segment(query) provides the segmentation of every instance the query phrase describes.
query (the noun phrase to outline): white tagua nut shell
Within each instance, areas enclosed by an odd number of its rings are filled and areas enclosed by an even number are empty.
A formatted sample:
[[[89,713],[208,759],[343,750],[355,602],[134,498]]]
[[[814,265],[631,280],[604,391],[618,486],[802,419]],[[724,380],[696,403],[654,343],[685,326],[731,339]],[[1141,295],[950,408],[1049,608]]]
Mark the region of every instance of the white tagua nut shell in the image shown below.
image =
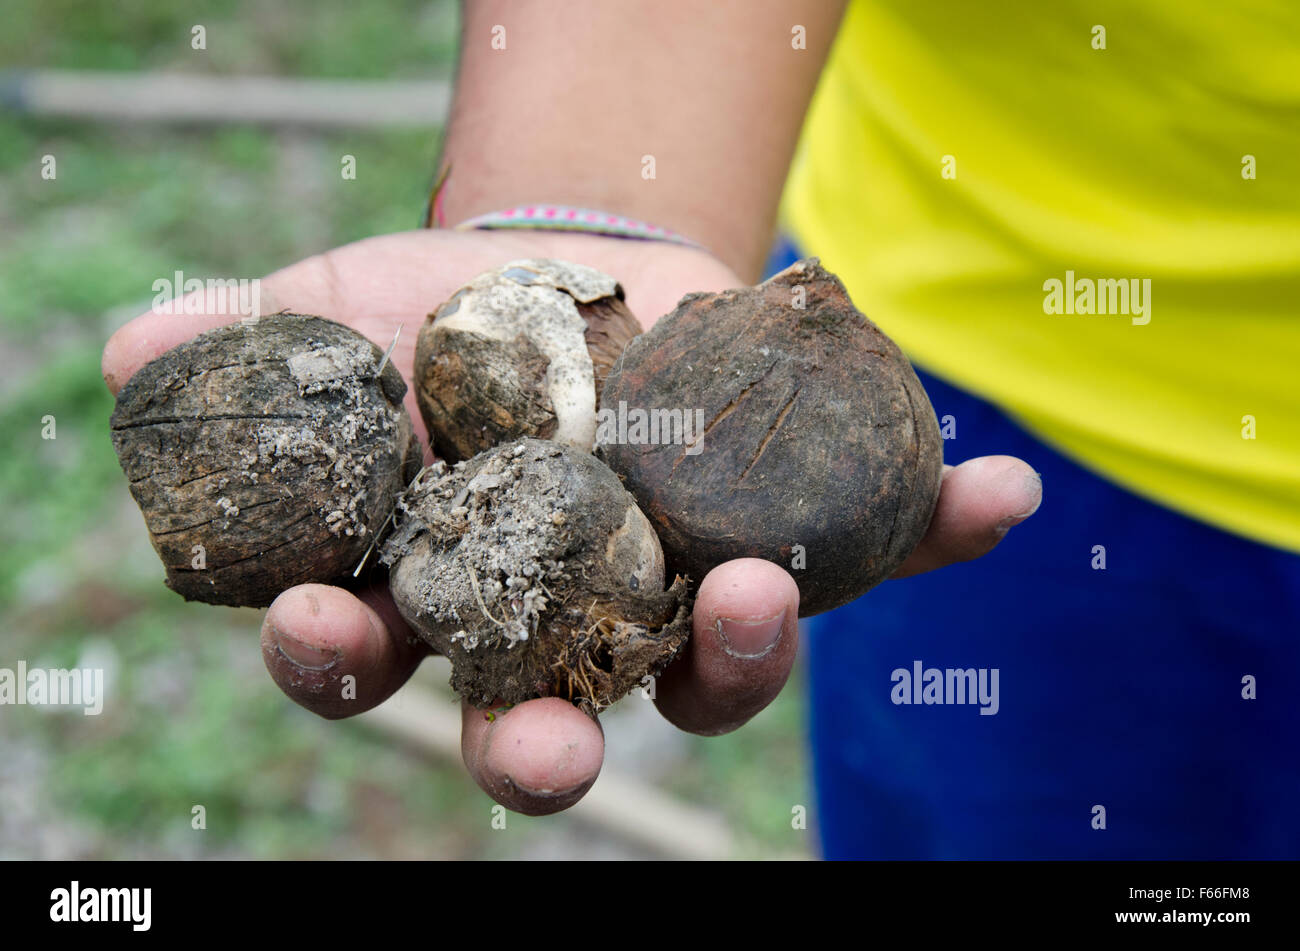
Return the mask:
[[[584,265],[548,259],[524,259],[478,275],[443,304],[423,327],[417,344],[415,372],[419,402],[437,454],[455,461],[519,436],[539,436],[588,453],[594,448],[598,391],[614,359],[641,328],[622,302],[624,292],[614,278]]]

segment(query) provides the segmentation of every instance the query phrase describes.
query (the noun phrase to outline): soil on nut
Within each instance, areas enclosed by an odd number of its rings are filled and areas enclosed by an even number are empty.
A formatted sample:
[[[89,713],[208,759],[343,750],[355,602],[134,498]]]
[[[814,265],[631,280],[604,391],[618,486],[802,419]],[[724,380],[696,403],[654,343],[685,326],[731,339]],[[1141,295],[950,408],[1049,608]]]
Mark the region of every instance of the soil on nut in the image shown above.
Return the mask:
[[[139,370],[119,393],[110,425],[115,449],[166,571],[168,586],[190,599],[225,605],[266,606],[287,587],[310,581],[329,582],[349,576],[372,543],[419,463],[418,445],[401,401],[406,389],[399,372],[373,343],[343,325],[319,318],[282,314],[211,330],[167,352]]]
[[[690,624],[685,582],[679,579],[665,592],[662,553],[652,529],[615,475],[594,457],[556,444],[528,438],[487,451],[451,469],[439,463],[423,472],[400,503],[394,532],[384,548],[382,559],[392,566],[390,585],[400,611],[430,644],[453,661],[452,687],[471,702],[482,707],[500,700],[510,704],[541,696],[562,696],[599,711],[666,666],[686,639]]]

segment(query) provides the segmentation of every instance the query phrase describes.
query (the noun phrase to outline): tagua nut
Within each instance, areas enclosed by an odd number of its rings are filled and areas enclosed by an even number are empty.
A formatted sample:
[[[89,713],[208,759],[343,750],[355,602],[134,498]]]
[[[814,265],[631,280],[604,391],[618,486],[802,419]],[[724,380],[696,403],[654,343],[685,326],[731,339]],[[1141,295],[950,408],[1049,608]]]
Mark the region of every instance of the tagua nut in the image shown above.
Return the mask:
[[[436,455],[451,462],[465,460],[490,447],[523,436],[546,438],[590,453],[594,445],[598,394],[614,361],[641,327],[624,302],[624,292],[615,279],[594,269],[569,262],[539,259],[514,261],[480,275],[452,295],[424,324],[417,339],[415,374],[417,398]]]
[[[452,687],[473,704],[514,703],[542,696],[559,696],[602,710],[663,669],[686,640],[690,624],[685,581],[677,578],[666,591],[663,554],[653,529],[615,474],[591,454],[549,441],[525,438],[486,451],[449,469],[442,461],[421,472],[400,501],[393,531],[383,546],[381,559],[390,566],[390,588],[401,615],[429,644],[452,661]]]
[[[407,483],[419,471],[420,451],[402,401],[407,388],[400,374],[377,345],[343,325],[317,317],[281,314],[212,329],[165,353],[141,368],[119,393],[110,423],[114,447],[166,572],[167,585],[188,599],[233,606],[266,606],[284,589],[306,582],[331,582],[350,576],[371,547]]]
[[[602,442],[598,453],[624,481],[657,532],[670,570],[689,575],[697,583],[715,565],[739,557],[763,557],[788,569],[799,585],[803,617],[848,603],[893,573],[922,539],[936,506],[942,474],[942,442],[934,411],[912,368],[897,346],[854,307],[839,279],[808,258],[755,287],[684,297],[673,313],[631,342],[609,375],[602,396],[601,408],[627,406],[648,414],[679,408],[684,416],[702,409],[703,427],[689,446],[662,439]]]

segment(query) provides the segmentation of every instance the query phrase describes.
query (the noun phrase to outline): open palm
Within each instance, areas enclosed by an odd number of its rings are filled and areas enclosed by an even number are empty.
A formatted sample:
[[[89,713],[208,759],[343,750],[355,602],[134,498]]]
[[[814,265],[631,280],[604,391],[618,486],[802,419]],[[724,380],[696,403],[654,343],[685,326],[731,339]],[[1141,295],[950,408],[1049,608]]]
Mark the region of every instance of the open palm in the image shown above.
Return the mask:
[[[516,258],[558,257],[589,265],[615,276],[624,286],[629,306],[647,328],[688,292],[722,290],[745,282],[707,253],[669,244],[555,233],[414,231],[376,237],[314,256],[270,275],[261,281],[261,311],[314,314],[348,324],[385,349],[402,326],[392,361],[410,379],[416,335],[426,315],[476,274]],[[744,558],[717,567],[700,583],[689,646],[656,683],[656,705],[674,725],[711,736],[738,728],[772,700],[787,680],[797,648],[798,588],[786,571],[768,562]],[[276,683],[295,701],[325,717],[341,719],[382,703],[408,679],[430,649],[400,618],[385,586],[357,593],[309,583],[283,592],[269,608],[262,629],[263,658]],[[547,698],[525,702],[492,717],[463,704],[462,750],[467,767],[481,787],[506,807],[531,815],[553,813],[576,803],[597,778],[605,744],[599,723],[563,699]],[[897,575],[902,576],[979,556],[996,545],[1008,527],[1032,514],[1041,496],[1037,477],[1023,462],[1007,457],[983,457],[946,470],[939,506],[925,539]],[[107,343],[102,361],[105,380],[115,394],[143,364],[204,330],[240,319],[239,315],[175,316],[149,312],[126,324]],[[428,440],[412,392],[406,405],[423,444]],[[355,678],[356,699],[343,700],[341,683],[348,674]]]

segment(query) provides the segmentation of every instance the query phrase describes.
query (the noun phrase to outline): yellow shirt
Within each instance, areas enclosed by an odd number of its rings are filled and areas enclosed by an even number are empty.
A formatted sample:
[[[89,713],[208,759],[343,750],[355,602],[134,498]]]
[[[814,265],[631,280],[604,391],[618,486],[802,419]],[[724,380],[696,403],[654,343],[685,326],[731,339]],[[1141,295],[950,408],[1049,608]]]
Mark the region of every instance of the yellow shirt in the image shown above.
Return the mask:
[[[785,199],[784,217],[797,242],[843,278],[857,305],[899,342],[919,365],[1003,407],[1037,435],[1116,483],[1184,513],[1262,542],[1300,550],[1300,1],[1079,3],[1015,0],[994,4],[859,1],[851,4],[809,114]]]

